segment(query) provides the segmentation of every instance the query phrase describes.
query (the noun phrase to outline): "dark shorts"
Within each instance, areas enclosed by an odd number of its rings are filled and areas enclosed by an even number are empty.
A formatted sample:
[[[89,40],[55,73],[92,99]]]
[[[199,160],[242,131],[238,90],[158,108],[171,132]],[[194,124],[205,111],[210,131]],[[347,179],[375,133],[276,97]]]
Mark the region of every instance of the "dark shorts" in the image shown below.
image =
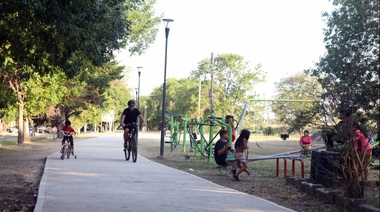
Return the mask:
[[[126,126],[123,126],[124,131],[125,129],[129,129],[129,132],[131,132],[134,127],[135,131],[137,131],[137,127],[130,124],[126,124]]]
[[[74,146],[73,137],[71,136],[67,137],[64,137],[62,141],[62,146],[64,143],[66,138],[68,141],[69,141],[72,147]]]

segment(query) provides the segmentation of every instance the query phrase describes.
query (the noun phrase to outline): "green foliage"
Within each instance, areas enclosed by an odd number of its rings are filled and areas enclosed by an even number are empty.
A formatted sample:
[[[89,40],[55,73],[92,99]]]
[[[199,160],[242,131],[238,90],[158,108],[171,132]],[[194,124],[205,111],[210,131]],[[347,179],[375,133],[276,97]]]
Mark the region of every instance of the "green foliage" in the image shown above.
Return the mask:
[[[50,76],[45,76],[41,77],[38,73],[34,73],[28,81],[20,83],[23,91],[24,89],[25,97],[25,115],[32,116],[36,116],[40,114],[45,112],[46,108],[52,105],[55,105],[61,102],[65,96],[65,93],[67,93],[67,88],[64,83],[65,76],[63,72],[58,71]]]
[[[341,110],[347,110],[354,112],[359,109],[364,110],[366,114],[370,114],[378,116],[379,98],[378,92],[380,88],[379,80],[379,67],[380,57],[379,51],[380,35],[378,30],[379,12],[379,1],[375,0],[335,0],[333,3],[335,7],[334,11],[330,13],[324,13],[323,16],[327,24],[324,32],[327,54],[323,56],[317,64],[317,67],[311,71],[313,75],[318,76],[324,90],[323,98],[327,100],[331,110],[336,114]],[[347,56],[353,57],[349,64],[345,59]]]
[[[276,85],[276,99],[301,100],[315,100],[315,102],[278,102],[272,103],[272,109],[281,125],[283,125],[288,133],[299,132],[305,127],[312,125],[322,124],[320,120],[321,120],[322,111],[320,107],[320,96],[322,91],[320,85],[317,81],[316,77],[312,77],[305,73],[300,73],[281,79]]]
[[[318,62],[315,69],[309,70],[313,75],[318,77],[323,89],[322,97],[327,103],[328,109],[336,114],[340,111],[345,111],[351,114],[359,112],[370,117],[375,118],[379,118],[379,105],[380,99],[379,92],[380,88],[379,79],[380,65],[379,67],[380,57],[379,51],[380,45],[379,22],[379,0],[333,0],[334,9],[332,13],[323,13],[327,26],[324,31],[324,40],[327,52]],[[362,154],[359,154],[354,145],[353,126],[355,115],[351,121],[343,120],[336,133],[333,139],[345,142],[345,145],[341,152],[341,160],[337,165],[342,172],[342,176],[339,180],[342,184],[346,196],[354,198],[363,197],[364,195],[363,183],[361,183],[365,175],[364,173],[368,166],[368,162]]]
[[[125,41],[132,55],[136,53],[140,55],[149,47],[151,43],[153,43],[155,39],[158,32],[158,24],[161,23],[162,15],[158,17],[154,17],[154,6],[155,0],[147,0],[145,1],[141,1],[137,3],[136,1],[130,1],[126,2],[127,7],[129,12],[127,14],[127,20],[130,24],[129,28],[131,32],[128,36],[128,39]]]
[[[213,74],[213,92],[214,108],[215,114],[222,116],[226,114],[231,114],[237,116],[241,114],[242,110],[242,106],[256,95],[253,90],[255,85],[264,80],[264,73],[261,69],[261,65],[255,66],[253,71],[250,67],[249,63],[245,61],[242,56],[234,54],[220,54],[215,57],[213,65],[209,59],[202,60],[198,65],[198,69],[191,72],[190,78],[195,79],[202,78],[202,96],[210,97],[211,83],[211,70]],[[210,109],[210,103],[204,102],[208,107]]]
[[[275,135],[276,134],[274,129],[270,126],[269,126],[265,128],[264,127],[263,133],[266,135]]]
[[[160,17],[154,17],[153,5],[156,1],[106,1],[94,0],[62,1],[57,0],[47,1],[13,1],[8,0],[1,2],[0,25],[0,81],[14,93],[14,98],[6,99],[13,96],[3,93],[0,97],[0,104],[10,108],[15,107],[15,97],[19,113],[19,121],[22,122],[24,113],[32,116],[39,113],[49,106],[54,107],[55,113],[48,115],[58,123],[63,120],[56,119],[64,113],[67,119],[71,115],[77,116],[80,121],[89,120],[89,115],[82,111],[88,110],[94,112],[101,107],[103,101],[102,94],[107,88],[110,81],[120,78],[122,67],[117,67],[116,62],[110,62],[113,58],[113,51],[130,44],[131,54],[144,52],[154,40],[157,33],[157,26],[160,21]],[[57,70],[62,70],[65,76],[60,76],[56,84],[45,77],[51,77],[53,81]],[[24,139],[20,136],[24,133],[21,127],[19,133],[19,143]],[[65,82],[64,86],[60,85],[59,81]],[[2,109],[0,113],[5,114],[6,110]],[[52,90],[60,91],[55,95]],[[62,94],[66,96],[62,102]]]
[[[179,80],[172,78],[167,79],[166,104],[166,111],[167,111],[185,116],[186,115],[189,117],[196,117],[198,108],[198,81],[191,79],[181,79]],[[154,89],[147,102],[148,114],[148,122],[150,126],[156,125],[160,125],[162,120],[162,86],[161,86]]]
[[[118,123],[119,120],[123,111],[126,107],[127,103],[131,98],[130,93],[126,87],[127,86],[123,80],[115,80],[110,83],[110,86],[103,95],[104,97],[104,103],[103,101],[102,111],[109,111],[114,110],[115,112],[115,121]]]
[[[179,79],[181,80],[171,79],[167,79],[166,104],[166,110],[176,114],[185,115],[190,118],[198,118],[198,113],[199,83],[201,83],[200,108],[200,117],[208,117],[210,114],[210,97],[211,83],[210,76],[212,67],[214,79],[213,87],[214,115],[223,117],[228,114],[232,114],[236,117],[239,117],[243,109],[244,104],[256,95],[253,91],[254,85],[264,80],[264,72],[260,70],[261,66],[257,65],[252,71],[250,68],[248,62],[244,61],[243,57],[233,54],[220,54],[215,59],[215,63],[211,64],[209,60],[205,59],[198,63],[198,70],[193,70],[189,79]],[[160,126],[161,122],[162,102],[162,86],[154,89],[147,101],[148,115],[148,122],[150,126],[156,125]],[[248,117],[254,118],[254,112],[248,112]]]
[[[53,0],[53,1],[36,2],[32,1],[6,1],[1,14],[0,33],[0,51],[2,52],[1,63],[3,66],[5,60],[14,65],[11,71],[16,69],[20,70],[19,75],[26,80],[30,78],[32,72],[38,72],[42,75],[53,72],[56,66],[60,67],[65,71],[68,76],[72,77],[78,73],[85,62],[88,61],[94,65],[102,65],[109,61],[112,57],[113,50],[118,49],[122,47],[122,40],[126,38],[128,31],[128,23],[125,18],[128,8],[123,9],[123,1],[104,1],[82,0],[74,2],[70,2]],[[28,67],[31,69],[24,69]]]

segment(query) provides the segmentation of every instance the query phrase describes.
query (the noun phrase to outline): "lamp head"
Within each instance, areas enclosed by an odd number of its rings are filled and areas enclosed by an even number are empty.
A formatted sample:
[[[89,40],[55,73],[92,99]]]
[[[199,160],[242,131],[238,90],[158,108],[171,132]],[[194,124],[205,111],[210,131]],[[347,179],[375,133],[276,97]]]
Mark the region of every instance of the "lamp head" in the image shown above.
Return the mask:
[[[139,66],[137,67],[139,75],[141,74],[140,68],[141,69],[143,67]]]
[[[173,19],[161,19],[163,20],[165,24],[165,28],[169,29],[170,27],[170,23],[174,21]]]
[[[350,64],[351,63],[353,58],[355,54],[354,52],[350,52],[344,59],[346,63]]]
[[[346,63],[350,64],[352,60],[352,56],[350,55],[351,56],[346,56],[344,59]]]

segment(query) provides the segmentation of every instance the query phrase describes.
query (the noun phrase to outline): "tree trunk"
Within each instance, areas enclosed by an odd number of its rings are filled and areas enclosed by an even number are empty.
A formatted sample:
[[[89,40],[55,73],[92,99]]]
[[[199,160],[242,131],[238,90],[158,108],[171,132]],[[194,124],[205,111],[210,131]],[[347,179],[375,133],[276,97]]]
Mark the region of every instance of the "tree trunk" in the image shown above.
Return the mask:
[[[22,99],[21,94],[22,93],[18,92],[18,144],[22,144],[24,141],[24,122],[23,117],[24,103]]]
[[[29,122],[30,121],[26,120],[23,122],[24,128],[24,142],[28,142],[32,141],[30,139],[30,135]]]

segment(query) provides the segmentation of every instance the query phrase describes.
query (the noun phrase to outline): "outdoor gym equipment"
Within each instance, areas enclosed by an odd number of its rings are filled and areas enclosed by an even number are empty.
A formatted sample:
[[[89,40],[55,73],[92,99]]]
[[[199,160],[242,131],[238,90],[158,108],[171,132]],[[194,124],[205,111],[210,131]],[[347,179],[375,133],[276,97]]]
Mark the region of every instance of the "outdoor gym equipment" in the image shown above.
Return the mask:
[[[187,122],[192,119],[185,116],[184,116],[170,112],[167,111],[165,114],[170,118],[169,124],[170,128],[170,133],[169,138],[171,139],[167,142],[164,143],[170,143],[171,147],[171,151],[172,151],[180,144],[181,136],[181,129],[180,131],[181,125],[181,121],[183,125],[184,134],[183,132],[183,152],[186,152],[186,142],[187,126]],[[177,118],[176,119],[176,120],[173,119]]]
[[[213,144],[215,140],[219,134],[219,132],[214,135],[214,128],[217,126],[221,128],[227,127],[229,134],[228,142],[232,146],[232,127],[230,123],[225,123],[224,118],[220,117],[215,117],[213,114],[205,120],[202,118],[200,118],[199,122],[194,121],[190,122],[187,126],[189,134],[190,140],[190,146],[191,150],[195,152],[195,156],[198,156],[198,152],[204,157],[208,157],[208,162],[211,162],[213,158]],[[209,138],[207,141],[204,134],[205,130],[204,128],[205,126],[209,127]],[[196,128],[200,136],[199,141],[196,133],[194,132],[194,128]]]

